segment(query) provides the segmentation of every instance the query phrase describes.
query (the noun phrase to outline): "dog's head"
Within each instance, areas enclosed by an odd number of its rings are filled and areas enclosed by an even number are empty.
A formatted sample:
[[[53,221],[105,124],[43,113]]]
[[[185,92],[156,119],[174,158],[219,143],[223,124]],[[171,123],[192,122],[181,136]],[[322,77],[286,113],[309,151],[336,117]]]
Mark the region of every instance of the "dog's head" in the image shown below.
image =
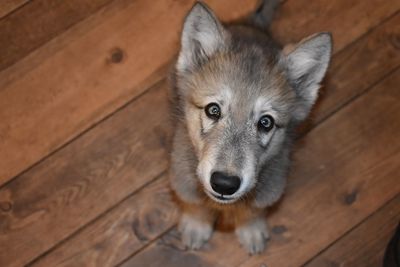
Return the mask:
[[[197,174],[207,194],[214,200],[221,203],[231,203],[243,197],[255,187],[260,172],[274,156],[278,155],[284,148],[290,126],[306,118],[317,97],[319,85],[325,74],[331,56],[331,34],[321,33],[307,38],[296,45],[280,50],[258,31],[238,27],[229,29],[221,24],[209,8],[202,4],[196,4],[185,19],[181,39],[181,49],[176,66],[177,87],[183,107],[185,120],[190,138],[198,158]]]

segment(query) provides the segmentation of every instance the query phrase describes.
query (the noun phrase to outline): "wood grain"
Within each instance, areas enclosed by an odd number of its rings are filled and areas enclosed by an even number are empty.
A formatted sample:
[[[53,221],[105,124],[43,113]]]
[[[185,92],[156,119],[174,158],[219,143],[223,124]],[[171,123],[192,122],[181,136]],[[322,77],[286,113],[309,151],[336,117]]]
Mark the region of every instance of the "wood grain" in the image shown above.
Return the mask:
[[[0,19],[18,8],[29,1],[30,0],[2,0],[0,3]]]
[[[355,36],[360,36],[360,33],[365,33],[375,26],[379,25],[386,18],[396,13],[400,7],[400,1],[373,0],[361,1],[337,1],[322,0],[318,1],[289,1],[285,2],[278,14],[278,20],[273,23],[272,28],[275,37],[285,43],[292,42],[296,42],[303,38],[305,34],[310,35],[316,32],[327,31],[333,32],[334,40],[334,50],[339,51],[355,39]]]
[[[383,78],[389,73],[400,66],[400,14],[397,14],[380,25],[368,34],[364,36],[351,45],[334,56],[318,100],[309,119],[305,124],[302,130],[304,132],[334,112],[341,106],[362,93]]]
[[[3,225],[21,225],[17,235],[4,226],[2,228],[3,238],[8,242],[18,242],[20,250],[14,250],[27,256],[20,261],[26,262],[47,250],[85,224],[94,219],[97,215],[111,207],[134,190],[146,183],[156,175],[166,170],[167,164],[167,157],[163,145],[169,132],[167,122],[166,84],[162,83],[152,90],[150,94],[142,97],[97,126],[84,135],[5,187],[0,193],[0,202],[11,205],[18,210],[5,213],[6,218],[14,218]],[[382,53],[382,61],[389,61],[392,56],[390,40],[386,35],[386,29],[394,26],[390,23],[377,28],[368,38],[360,40],[348,49],[357,50],[363,50],[357,47],[371,46],[382,51],[388,50],[388,53]],[[59,255],[63,255],[63,259],[74,259],[75,242],[66,242],[57,248],[56,257],[50,252],[47,256],[51,262],[56,262]],[[360,70],[366,71],[370,69],[383,74],[392,71],[392,64],[382,65],[383,69],[370,67],[373,61],[367,61]],[[68,196],[68,192],[76,190],[80,184],[83,188],[80,197],[71,196],[67,202],[57,201],[57,196]],[[38,207],[46,211],[43,220],[29,224],[25,222],[36,216]],[[347,83],[343,90],[357,89],[358,79],[352,79],[352,83]],[[86,259],[90,262],[98,258],[89,252],[81,256],[80,260]],[[82,246],[98,251],[88,239]],[[112,254],[112,247],[106,247],[101,251],[106,255]],[[28,206],[24,206],[26,198],[33,202]],[[336,74],[332,71],[330,79],[335,80]],[[78,211],[83,213],[77,217],[71,216]],[[371,79],[366,88],[377,81]],[[21,241],[23,236],[30,236],[28,240]],[[44,232],[48,239],[40,239]],[[82,240],[79,233],[74,239]],[[371,72],[369,76],[381,77]],[[13,252],[5,251],[4,257]],[[88,226],[87,231],[92,231],[92,226]],[[335,100],[335,92],[330,96]],[[134,161],[138,158],[142,160],[138,163]],[[38,188],[51,188],[44,191]],[[238,252],[230,248],[233,254]],[[163,229],[159,231],[167,230],[169,225]],[[30,247],[31,243],[35,244],[34,248]],[[101,198],[101,206],[97,200]],[[35,245],[40,240],[40,246]],[[112,168],[111,172],[107,171],[108,168]],[[110,166],[114,161],[116,165]],[[145,113],[147,118],[142,118]],[[346,68],[352,69],[351,65]],[[64,211],[61,215],[59,210]],[[134,144],[139,141],[139,145]]]
[[[289,185],[284,200],[270,213],[269,222],[272,234],[272,240],[269,244],[265,253],[259,256],[249,257],[239,245],[233,234],[217,233],[205,249],[195,252],[182,249],[174,230],[164,237],[124,263],[123,267],[142,266],[212,266],[277,266],[301,266],[317,253],[342,235],[400,192],[400,185],[397,181],[400,168],[400,142],[395,133],[400,130],[400,111],[398,83],[400,82],[400,69],[387,79],[313,130],[301,141],[294,157],[295,165],[291,173]]]
[[[359,226],[341,238],[306,265],[304,267],[330,267],[334,266],[353,267],[365,267],[382,266],[384,253],[387,246],[400,220],[400,197],[399,195],[388,203]]]
[[[169,0],[149,1],[141,0],[137,1],[121,0],[112,3],[104,14],[100,14],[89,21],[87,25],[74,27],[71,34],[67,33],[68,38],[60,37],[61,44],[57,44],[58,38],[37,53],[40,60],[34,57],[27,59],[26,67],[24,61],[0,74],[0,150],[3,155],[0,159],[0,185],[64,144],[101,119],[147,89],[149,85],[157,81],[160,77],[159,70],[165,66],[177,51],[179,35],[182,19],[193,3],[191,0],[179,1]],[[236,0],[227,5],[228,0],[210,1],[210,5],[225,19],[232,19],[242,16],[254,8],[255,0],[245,2]],[[171,9],[175,12],[164,12]]]
[[[147,186],[137,194],[135,194],[124,201],[115,208],[108,212],[93,223],[84,228],[79,234],[67,241],[68,245],[62,245],[30,266],[57,266],[61,267],[90,266],[115,266],[123,260],[131,255],[156,238],[167,229],[173,226],[177,218],[177,208],[174,202],[171,200],[171,196],[166,175],[163,175],[161,178]]]
[[[167,152],[165,148],[168,125],[168,121],[165,116],[167,111],[166,90],[164,85],[155,88],[145,95],[140,101],[128,106],[74,142],[0,189],[0,207],[9,207],[0,211],[0,244],[5,244],[0,251],[0,266],[20,266],[27,263],[73,233],[77,230],[109,209],[163,172],[167,167]]]
[[[0,56],[0,71],[8,67],[70,27],[96,11],[111,0],[71,0],[67,1],[47,0],[38,0],[36,1],[31,1],[21,8],[0,21],[0,46],[2,49]],[[4,3],[11,2],[22,4],[28,1],[6,1]]]

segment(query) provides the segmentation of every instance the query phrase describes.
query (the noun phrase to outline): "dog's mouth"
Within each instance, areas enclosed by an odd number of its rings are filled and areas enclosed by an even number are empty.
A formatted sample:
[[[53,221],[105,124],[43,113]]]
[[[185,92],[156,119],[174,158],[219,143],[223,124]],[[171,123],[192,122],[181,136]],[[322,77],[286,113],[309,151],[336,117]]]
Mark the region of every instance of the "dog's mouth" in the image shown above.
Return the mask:
[[[207,195],[213,200],[219,203],[226,204],[234,203],[237,199],[237,198],[224,195],[220,194],[216,194],[208,191],[206,191]]]
[[[227,197],[223,195],[220,195],[212,194],[213,196],[214,197],[220,200],[232,200],[232,198]]]

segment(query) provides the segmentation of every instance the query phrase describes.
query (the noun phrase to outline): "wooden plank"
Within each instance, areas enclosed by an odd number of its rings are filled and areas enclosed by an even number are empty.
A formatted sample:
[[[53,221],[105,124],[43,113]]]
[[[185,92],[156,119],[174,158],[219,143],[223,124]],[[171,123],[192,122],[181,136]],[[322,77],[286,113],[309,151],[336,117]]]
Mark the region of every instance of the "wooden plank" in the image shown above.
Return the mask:
[[[399,66],[400,66],[400,26],[400,14],[397,14],[390,19],[386,21],[367,35],[364,36],[356,42],[334,56],[333,60],[328,72],[328,76],[321,91],[319,99],[309,119],[302,130],[309,130],[312,126],[321,121],[334,111],[339,107],[351,99],[359,95]]]
[[[159,180],[151,184],[138,193],[125,200],[115,208],[84,229],[76,236],[68,241],[68,246],[62,245],[30,266],[57,266],[62,267],[73,266],[114,266],[137,251],[164,232],[167,229],[173,226],[177,218],[178,211],[175,203],[171,200],[171,196],[166,175],[163,175]]]
[[[303,148],[295,153],[295,165],[292,170],[287,192],[282,202],[272,210],[269,219],[272,237],[265,253],[258,256],[249,257],[239,245],[233,234],[217,233],[212,240],[203,250],[195,252],[182,249],[174,230],[147,248],[124,263],[123,267],[146,266],[260,266],[300,266],[331,243],[399,193],[398,174],[400,170],[400,141],[397,137],[397,133],[400,129],[400,109],[398,85],[400,81],[400,69],[383,82],[307,134],[298,145]]]
[[[334,51],[340,50],[355,39],[355,36],[360,36],[360,33],[365,33],[373,27],[378,25],[386,18],[396,13],[400,7],[400,1],[373,0],[361,1],[338,1],[320,0],[318,1],[289,1],[285,2],[280,11],[278,20],[272,25],[273,32],[277,39],[282,41],[283,43],[294,42],[304,37],[304,34],[311,34],[322,31],[331,31],[334,37]]]
[[[152,83],[160,77],[158,70],[168,63],[177,50],[182,19],[192,5],[193,0],[181,1],[168,0],[150,1],[141,0],[135,1],[121,0],[111,3],[103,15],[102,11],[83,26],[78,25],[66,34],[68,38],[60,37],[62,44],[58,44],[58,37],[49,44],[50,50],[46,46],[37,52],[38,58],[32,57],[0,74],[0,132],[1,136],[0,147],[1,154],[0,163],[0,185],[23,170],[59,147],[134,97],[140,94]],[[253,9],[257,0],[248,1],[214,0],[209,3],[224,19],[232,19],[242,16]],[[174,12],[164,12],[171,9]],[[44,58],[43,62],[37,59]]]
[[[167,162],[166,154],[161,144],[165,143],[165,137],[161,138],[157,134],[165,135],[169,133],[166,116],[168,112],[165,93],[167,85],[163,84],[148,95],[144,96],[102,123],[77,140],[5,187],[0,193],[0,200],[7,206],[14,201],[22,204],[18,205],[18,214],[11,223],[24,226],[19,229],[19,235],[9,234],[7,228],[3,231],[6,242],[18,242],[20,249],[15,251],[25,254],[31,253],[30,259],[50,248],[60,240],[68,236],[81,226],[92,220],[99,213],[106,210],[122,198],[148,181],[157,174],[166,170]],[[368,38],[357,42],[361,47],[372,44],[378,49],[383,51],[392,49],[385,35],[386,30],[382,30],[382,34],[371,33],[372,38],[380,37],[376,41]],[[72,198],[66,203],[53,200],[58,195],[65,195],[74,184],[84,184],[85,202],[80,198]],[[51,209],[46,209],[46,216],[41,222],[47,226],[45,229],[39,221],[28,225],[24,225],[25,218],[35,218],[35,210],[31,207],[45,207],[59,205]],[[70,242],[66,242],[57,248],[57,255],[64,255],[63,259],[67,260],[76,257],[70,252],[74,250]],[[115,161],[117,162],[108,178],[104,178],[103,172],[92,171],[97,168],[101,170]],[[375,63],[371,61],[365,63],[359,70],[367,74],[369,69],[379,70],[370,66]],[[127,135],[135,141],[126,140],[130,144],[120,143],[125,139],[120,137],[125,130]],[[41,245],[32,253],[29,245],[39,241]],[[383,60],[391,60],[392,52],[382,53]],[[125,164],[117,163],[128,153],[132,153]],[[144,144],[138,147],[133,144],[138,140],[150,145],[151,151]],[[348,83],[348,88],[356,89],[358,80],[351,80],[356,84]],[[24,199],[35,200],[30,206],[24,206]],[[114,192],[119,192],[117,196],[110,196],[109,187],[113,188]],[[84,257],[91,263],[93,254],[87,253]],[[99,251],[95,245],[81,244],[86,247],[91,247],[95,251]],[[38,188],[49,188],[53,189],[42,193]],[[396,24],[384,24],[382,29],[389,28]],[[44,232],[51,238],[45,239],[40,239]],[[83,214],[77,218],[72,215],[79,211]],[[135,157],[143,159],[140,163],[135,164]],[[101,207],[98,206],[98,198],[103,199]],[[108,254],[107,248],[113,249],[107,246],[101,253]],[[141,124],[140,131],[135,131],[136,126]],[[68,174],[67,169],[73,170],[74,175]],[[331,79],[335,79],[335,73],[331,73]],[[4,255],[10,255],[11,251],[6,251]],[[109,145],[111,139],[115,139],[113,144]],[[51,252],[46,257],[53,257]],[[146,113],[146,121],[142,116]],[[30,235],[30,239],[22,238]],[[142,130],[147,125],[149,129]],[[25,263],[29,259],[22,259]],[[79,234],[75,237],[80,240]],[[58,210],[64,211],[62,215]],[[237,243],[230,240],[226,242]],[[374,77],[374,72],[369,74]],[[380,27],[375,31],[381,31]],[[237,253],[234,249],[231,253]],[[124,129],[129,126],[129,130]],[[123,173],[122,177],[118,173]]]
[[[0,46],[2,49],[0,56],[0,71],[6,68],[21,59],[34,50],[75,24],[96,11],[111,0],[71,0],[67,1],[43,0],[31,1],[21,8],[0,21]],[[5,1],[5,4],[13,2],[16,4],[22,4],[28,1]]]
[[[29,1],[30,0],[2,0],[0,3],[0,19],[18,8]]]
[[[153,179],[167,168],[167,152],[165,147],[168,124],[168,120],[164,117],[168,109],[166,90],[164,84],[153,89],[133,105],[129,105],[106,121],[38,165],[0,189],[0,225],[0,266],[21,266],[32,260],[98,216]]]
[[[399,195],[387,204],[356,228],[342,237],[329,248],[306,265],[304,267],[328,267],[337,266],[366,267],[381,266],[383,262],[383,258],[385,250],[400,220],[400,197]]]

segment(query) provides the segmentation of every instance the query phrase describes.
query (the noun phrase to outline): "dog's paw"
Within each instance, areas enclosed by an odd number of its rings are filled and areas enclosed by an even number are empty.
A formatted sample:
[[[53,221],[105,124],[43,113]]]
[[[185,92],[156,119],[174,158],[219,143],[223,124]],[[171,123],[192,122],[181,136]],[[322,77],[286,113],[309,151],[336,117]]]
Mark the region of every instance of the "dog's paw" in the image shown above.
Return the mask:
[[[267,240],[269,239],[269,235],[267,226],[266,222],[262,219],[257,219],[239,227],[235,231],[237,235],[242,246],[251,254],[257,254],[263,252],[265,248]]]
[[[191,249],[198,249],[202,247],[210,238],[213,232],[213,228],[211,224],[194,218],[187,214],[183,214],[180,220],[179,224],[178,229],[181,233],[182,243],[187,247]]]

